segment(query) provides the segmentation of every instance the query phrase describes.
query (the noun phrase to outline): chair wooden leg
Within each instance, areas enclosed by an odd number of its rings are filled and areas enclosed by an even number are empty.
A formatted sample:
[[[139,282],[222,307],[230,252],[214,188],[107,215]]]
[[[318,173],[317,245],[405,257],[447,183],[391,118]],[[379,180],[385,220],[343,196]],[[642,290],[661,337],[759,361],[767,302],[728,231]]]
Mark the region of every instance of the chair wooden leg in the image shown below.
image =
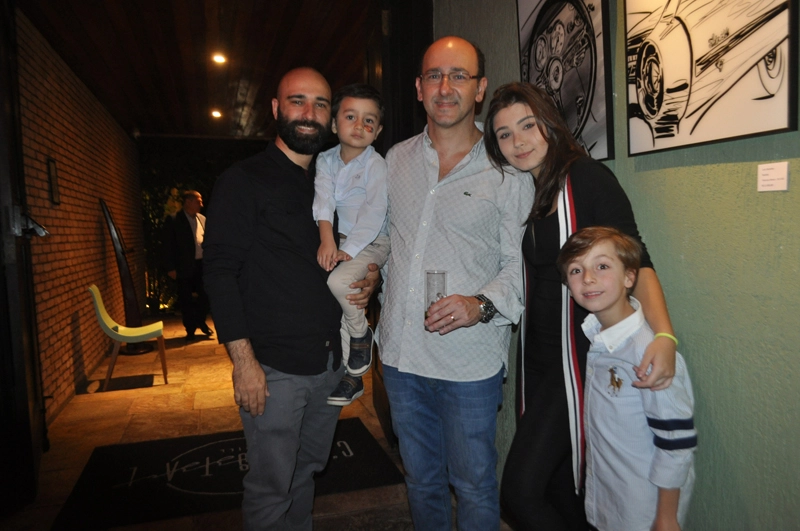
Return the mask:
[[[161,361],[162,369],[164,380],[164,385],[168,384],[167,375],[167,368],[165,356],[165,342],[163,336],[160,336],[157,338],[159,350],[159,354]]]
[[[102,390],[105,391],[107,390],[113,371],[117,358],[121,346],[121,342],[115,340],[114,347],[111,357],[110,363]]]

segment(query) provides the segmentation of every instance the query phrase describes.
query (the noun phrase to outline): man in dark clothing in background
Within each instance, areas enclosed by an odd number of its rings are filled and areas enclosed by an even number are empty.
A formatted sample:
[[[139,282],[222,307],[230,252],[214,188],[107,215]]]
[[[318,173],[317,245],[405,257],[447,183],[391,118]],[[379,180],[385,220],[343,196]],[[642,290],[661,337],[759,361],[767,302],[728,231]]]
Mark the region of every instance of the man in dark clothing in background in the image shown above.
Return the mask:
[[[203,334],[211,337],[214,333],[206,323],[206,317],[209,311],[209,301],[203,285],[203,269],[202,265],[203,253],[202,246],[204,238],[206,219],[200,212],[203,202],[201,194],[193,189],[182,193],[183,208],[173,216],[168,216],[164,225],[162,254],[165,268],[169,277],[178,282],[178,302],[182,317],[182,321],[187,333],[186,339],[194,339],[196,329],[200,329]]]
[[[314,488],[313,474],[325,468],[341,407],[327,405],[327,398],[345,373],[341,360],[340,320],[342,311],[327,286],[327,273],[318,265],[316,255],[320,242],[318,229],[312,215],[314,169],[312,161],[327,137],[330,127],[330,87],[322,75],[309,67],[290,71],[280,81],[277,97],[271,102],[279,136],[262,153],[236,164],[221,175],[214,188],[205,241],[205,282],[210,298],[220,343],[224,343],[233,362],[234,399],[238,404],[247,442],[248,472],[244,479],[243,519],[245,529],[311,529]],[[376,284],[377,272],[372,273],[372,285]]]

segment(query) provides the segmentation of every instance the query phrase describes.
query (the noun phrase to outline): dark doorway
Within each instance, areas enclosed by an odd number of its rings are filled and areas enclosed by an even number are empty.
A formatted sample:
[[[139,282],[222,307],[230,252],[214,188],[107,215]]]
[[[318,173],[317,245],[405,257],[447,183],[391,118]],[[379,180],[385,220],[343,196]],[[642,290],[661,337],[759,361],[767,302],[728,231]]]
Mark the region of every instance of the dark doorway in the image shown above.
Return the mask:
[[[420,74],[419,70],[422,53],[433,42],[433,0],[384,0],[383,16],[382,82],[383,96],[387,103],[387,112],[383,136],[385,145],[389,147],[422,131],[426,123],[425,110],[416,98],[415,78]]]
[[[0,482],[0,496],[3,515],[12,512],[35,498],[40,458],[47,445],[45,420],[38,352],[36,344],[29,238],[36,237],[35,223],[26,215],[24,182],[20,162],[20,153],[17,91],[14,0],[0,0],[0,97],[2,105],[0,113],[0,224],[2,247],[2,274],[0,278],[0,424],[2,431],[2,459],[3,478]]]

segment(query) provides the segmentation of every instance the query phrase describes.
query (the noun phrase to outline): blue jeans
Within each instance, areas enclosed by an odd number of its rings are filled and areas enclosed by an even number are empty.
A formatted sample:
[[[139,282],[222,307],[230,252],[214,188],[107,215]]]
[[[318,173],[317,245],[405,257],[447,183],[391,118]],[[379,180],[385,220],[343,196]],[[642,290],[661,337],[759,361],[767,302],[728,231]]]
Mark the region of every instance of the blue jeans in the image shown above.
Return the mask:
[[[384,380],[390,403],[393,427],[399,439],[401,457],[406,471],[406,481],[413,522],[416,531],[434,530],[448,531],[452,529],[452,510],[449,484],[453,485],[457,500],[457,521],[459,530],[489,531],[500,529],[498,484],[496,477],[497,455],[495,444],[497,410],[502,402],[502,370],[488,379],[471,382],[455,382],[424,377],[400,372],[395,368],[383,365]]]

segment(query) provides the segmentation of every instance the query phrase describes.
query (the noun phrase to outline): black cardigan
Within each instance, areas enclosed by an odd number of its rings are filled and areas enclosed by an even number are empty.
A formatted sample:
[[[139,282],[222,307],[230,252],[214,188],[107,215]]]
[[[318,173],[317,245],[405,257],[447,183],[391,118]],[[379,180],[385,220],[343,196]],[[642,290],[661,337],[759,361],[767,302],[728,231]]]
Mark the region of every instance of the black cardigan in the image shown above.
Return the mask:
[[[638,231],[630,201],[613,173],[605,165],[590,158],[586,157],[579,159],[573,163],[569,170],[578,228],[593,226],[611,226],[635,238],[642,245],[642,256],[641,267],[653,268],[653,263]]]

